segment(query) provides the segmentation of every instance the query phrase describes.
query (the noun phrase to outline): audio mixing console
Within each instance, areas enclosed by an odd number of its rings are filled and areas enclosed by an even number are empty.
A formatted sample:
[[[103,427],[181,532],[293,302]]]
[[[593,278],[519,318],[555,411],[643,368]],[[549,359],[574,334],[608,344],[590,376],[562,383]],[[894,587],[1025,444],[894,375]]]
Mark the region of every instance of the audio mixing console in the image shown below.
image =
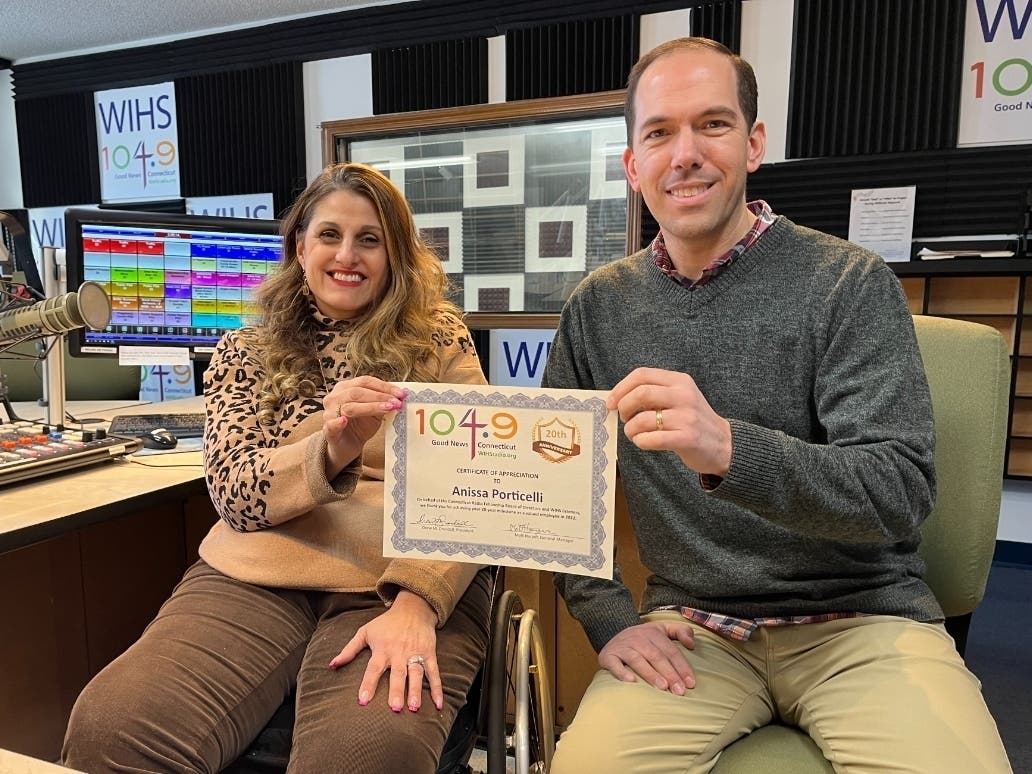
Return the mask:
[[[0,423],[0,486],[29,479],[97,464],[130,454],[142,448],[141,440],[108,435],[104,429],[88,430],[73,430],[22,420],[15,420]]]

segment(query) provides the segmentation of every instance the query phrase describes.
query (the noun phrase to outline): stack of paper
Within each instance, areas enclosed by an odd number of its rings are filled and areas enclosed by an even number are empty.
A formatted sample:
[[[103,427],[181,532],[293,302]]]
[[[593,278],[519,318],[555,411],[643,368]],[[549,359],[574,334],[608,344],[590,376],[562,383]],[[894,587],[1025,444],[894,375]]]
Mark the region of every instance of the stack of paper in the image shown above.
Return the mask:
[[[1005,258],[1014,256],[1014,250],[982,250],[982,251],[967,249],[949,250],[932,250],[928,248],[922,248],[916,253],[916,257],[920,260],[935,260],[959,258]]]

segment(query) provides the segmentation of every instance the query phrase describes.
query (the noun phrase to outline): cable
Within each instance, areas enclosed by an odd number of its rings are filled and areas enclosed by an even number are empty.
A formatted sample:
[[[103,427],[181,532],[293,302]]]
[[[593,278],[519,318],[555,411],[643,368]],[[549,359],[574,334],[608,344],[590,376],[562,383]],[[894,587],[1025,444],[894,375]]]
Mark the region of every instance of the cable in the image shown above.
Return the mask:
[[[70,412],[66,410],[65,415],[66,421],[81,425],[102,423],[108,421],[102,418],[91,417],[81,418],[82,419],[77,418]]]
[[[128,457],[128,462],[146,467],[157,468],[188,468],[192,469],[197,468],[203,468],[203,463],[183,464],[157,465],[143,462],[140,460],[133,457]],[[189,452],[181,452],[185,454]]]

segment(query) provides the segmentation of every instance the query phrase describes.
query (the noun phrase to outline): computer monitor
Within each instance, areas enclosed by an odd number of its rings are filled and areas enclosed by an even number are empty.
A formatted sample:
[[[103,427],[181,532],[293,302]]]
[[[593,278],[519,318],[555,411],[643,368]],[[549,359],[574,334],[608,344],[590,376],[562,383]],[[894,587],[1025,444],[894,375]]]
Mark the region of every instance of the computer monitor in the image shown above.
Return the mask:
[[[69,352],[74,356],[118,356],[120,347],[187,347],[192,359],[207,360],[224,332],[258,322],[252,292],[273,269],[282,256],[279,221],[119,210],[74,208],[66,211],[66,259],[69,291],[88,280],[103,284],[112,302],[111,323],[102,331],[79,329],[69,334]]]

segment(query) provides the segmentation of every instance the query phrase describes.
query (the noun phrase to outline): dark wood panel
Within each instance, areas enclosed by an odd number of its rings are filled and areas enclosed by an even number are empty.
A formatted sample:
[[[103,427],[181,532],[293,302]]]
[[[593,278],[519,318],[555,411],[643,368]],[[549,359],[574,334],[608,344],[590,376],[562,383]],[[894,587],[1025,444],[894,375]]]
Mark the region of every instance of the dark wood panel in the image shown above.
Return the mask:
[[[82,572],[90,675],[95,674],[136,640],[157,612],[183,574],[186,554],[181,500],[153,508],[85,528],[81,532]]]
[[[198,547],[217,520],[218,516],[207,494],[190,496],[184,504],[185,560],[187,568],[198,560]]]
[[[0,555],[0,619],[3,623],[0,646],[0,747],[38,758],[57,760],[67,719],[76,696],[88,680],[88,669],[82,583],[80,575],[78,534],[73,533]]]

